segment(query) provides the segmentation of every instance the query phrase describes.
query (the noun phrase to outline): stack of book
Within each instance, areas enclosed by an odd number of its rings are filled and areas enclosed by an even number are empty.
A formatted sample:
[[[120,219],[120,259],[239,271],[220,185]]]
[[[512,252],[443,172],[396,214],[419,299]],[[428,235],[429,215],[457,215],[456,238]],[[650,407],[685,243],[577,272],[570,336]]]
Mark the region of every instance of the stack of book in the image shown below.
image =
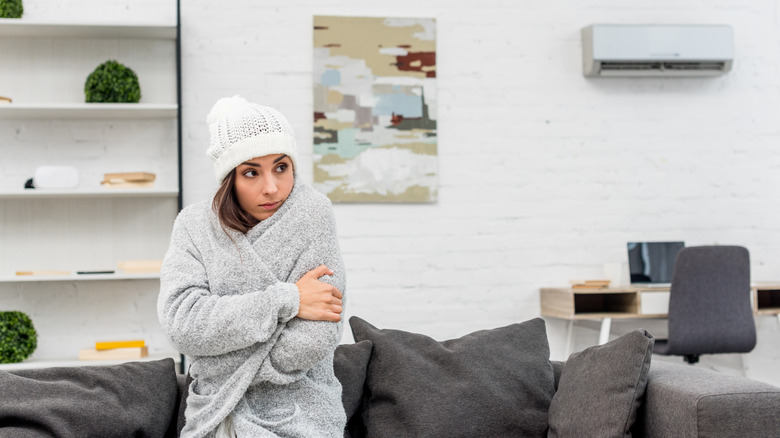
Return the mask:
[[[83,349],[79,351],[79,360],[111,360],[134,359],[143,358],[148,356],[148,348],[145,344],[145,340],[126,340],[122,341],[114,341],[96,342],[94,349]]]
[[[571,280],[571,286],[572,290],[583,290],[604,289],[608,288],[610,284],[610,280]]]
[[[106,187],[115,188],[131,188],[152,187],[156,177],[156,174],[145,172],[129,172],[125,173],[108,173],[104,174],[104,178],[101,184]]]

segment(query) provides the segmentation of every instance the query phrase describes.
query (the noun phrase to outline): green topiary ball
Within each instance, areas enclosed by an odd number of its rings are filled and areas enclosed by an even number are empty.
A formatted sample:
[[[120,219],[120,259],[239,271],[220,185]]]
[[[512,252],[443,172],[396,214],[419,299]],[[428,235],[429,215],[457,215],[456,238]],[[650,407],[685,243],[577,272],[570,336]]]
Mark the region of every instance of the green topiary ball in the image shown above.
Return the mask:
[[[4,311],[0,313],[0,363],[15,363],[23,361],[31,355],[35,350],[37,346],[37,333],[33,325],[31,320],[25,313],[17,311]]]
[[[97,67],[88,77],[86,81],[84,90],[87,103],[102,103],[106,102],[117,103],[138,103],[141,97],[141,92],[139,82],[135,73],[129,68],[114,60],[109,60]]]
[[[23,14],[23,7],[22,0],[0,0],[0,18],[21,18]]]

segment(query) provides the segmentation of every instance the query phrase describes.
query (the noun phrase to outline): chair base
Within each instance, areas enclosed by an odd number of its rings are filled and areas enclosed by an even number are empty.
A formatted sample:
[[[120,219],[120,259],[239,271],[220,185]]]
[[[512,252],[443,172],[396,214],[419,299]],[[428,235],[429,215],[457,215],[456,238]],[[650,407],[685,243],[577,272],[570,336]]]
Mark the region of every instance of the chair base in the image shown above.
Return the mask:
[[[699,355],[697,354],[691,354],[687,355],[684,355],[684,361],[690,364],[694,364],[698,362],[699,360]]]

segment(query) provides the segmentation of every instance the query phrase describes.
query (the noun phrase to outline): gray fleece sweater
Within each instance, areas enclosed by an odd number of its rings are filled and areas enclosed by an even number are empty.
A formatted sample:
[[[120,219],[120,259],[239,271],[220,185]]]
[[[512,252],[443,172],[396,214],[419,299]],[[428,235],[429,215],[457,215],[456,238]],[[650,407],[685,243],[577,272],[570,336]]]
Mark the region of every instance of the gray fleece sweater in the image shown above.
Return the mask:
[[[218,425],[232,412],[234,429],[239,437],[342,437],[346,419],[341,400],[341,385],[334,375],[333,353],[341,338],[343,324],[298,319],[299,293],[295,283],[307,272],[324,263],[335,275],[321,278],[345,293],[345,271],[338,244],[331,204],[325,196],[297,181],[290,195],[278,211],[245,234],[221,227],[209,201],[195,204],[182,210],[175,222],[170,246],[163,263],[157,311],[161,324],[173,345],[192,360],[189,371],[194,380],[189,390],[182,437],[213,436]]]

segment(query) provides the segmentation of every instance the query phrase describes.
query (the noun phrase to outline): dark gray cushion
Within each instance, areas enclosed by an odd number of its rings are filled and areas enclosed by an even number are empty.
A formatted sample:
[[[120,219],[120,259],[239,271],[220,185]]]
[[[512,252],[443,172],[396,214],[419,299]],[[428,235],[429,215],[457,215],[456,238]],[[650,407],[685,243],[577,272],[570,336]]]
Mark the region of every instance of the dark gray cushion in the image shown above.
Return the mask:
[[[548,437],[580,437],[584,436],[617,437],[631,436],[630,430],[635,420],[647,383],[647,377],[652,355],[653,337],[647,330],[638,329],[621,336],[603,345],[591,347],[570,356],[563,368],[555,395],[550,406]]]
[[[161,437],[165,436],[170,424],[176,421],[177,413],[178,386],[174,363],[171,358],[158,361],[134,362],[113,366],[68,367],[24,370],[9,372],[0,371],[0,436],[27,437]]]
[[[362,429],[362,420],[355,418],[359,421],[351,421],[353,416],[358,412],[362,401],[367,369],[372,349],[372,341],[365,340],[351,344],[338,345],[334,354],[334,372],[342,386],[342,401],[347,417],[347,436],[353,436],[358,434],[350,433],[353,428]]]
[[[439,342],[427,336],[397,330],[379,329],[359,318],[351,317],[350,322],[355,341],[372,340],[373,348],[366,378],[367,400],[363,415],[369,437],[535,437],[544,436],[547,428],[547,411],[553,395],[553,371],[549,359],[549,349],[544,321],[540,318],[491,330],[478,331],[456,339]]]

